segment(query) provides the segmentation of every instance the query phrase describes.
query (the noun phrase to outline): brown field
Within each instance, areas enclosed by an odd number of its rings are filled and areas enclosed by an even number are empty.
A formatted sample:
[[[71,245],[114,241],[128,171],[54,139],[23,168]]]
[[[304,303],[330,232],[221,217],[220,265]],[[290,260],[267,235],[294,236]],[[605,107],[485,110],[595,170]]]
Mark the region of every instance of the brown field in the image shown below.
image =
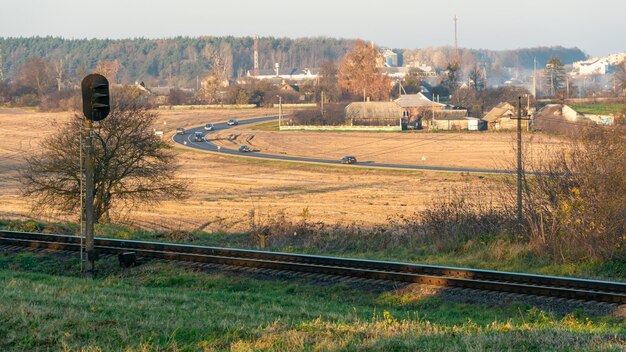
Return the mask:
[[[313,221],[352,223],[367,225],[384,223],[388,218],[411,214],[424,208],[432,197],[447,194],[451,188],[466,186],[489,192],[499,185],[497,176],[462,175],[458,173],[412,172],[369,170],[286,163],[251,161],[190,150],[177,146],[176,151],[181,164],[180,177],[190,180],[191,197],[185,200],[164,202],[155,208],[134,210],[123,217],[125,222],[148,228],[183,229],[203,229],[211,231],[239,231],[248,227],[249,212],[253,209],[265,215],[284,212],[288,218],[300,219],[304,216]],[[254,147],[267,152],[286,152],[294,155],[317,156],[326,155],[333,159],[352,152],[360,159],[379,162],[422,163],[426,165],[479,167],[505,167],[507,159],[512,158],[511,135],[503,133],[435,133],[346,133],[280,132],[270,132],[242,130],[245,134],[255,134]],[[22,157],[37,150],[41,138],[52,131],[56,124],[73,117],[71,113],[45,113],[15,109],[0,109],[0,217],[21,218],[35,217],[45,220],[75,220],[70,218],[35,215],[31,212],[29,200],[20,196],[16,175],[23,162]],[[275,114],[275,110],[256,109],[252,110],[217,110],[161,111],[155,130],[163,130],[168,138],[176,127],[193,127],[208,122],[224,121],[230,118],[242,119]],[[537,144],[549,146],[559,142],[555,139],[540,135],[532,135]],[[384,154],[377,151],[381,146],[391,151]]]
[[[503,132],[498,133],[484,132],[439,132],[435,133],[423,131],[405,133],[383,132],[335,132],[287,131],[280,132],[251,130],[242,125],[239,130],[217,133],[214,141],[224,147],[234,148],[242,144],[248,144],[254,149],[266,153],[332,159],[337,160],[346,155],[354,155],[360,162],[393,163],[426,166],[442,166],[493,169],[513,169],[511,162],[515,160],[515,133]],[[529,150],[534,158],[541,156],[547,149],[559,148],[562,144],[562,140],[546,134],[525,134],[523,138],[527,139]],[[233,141],[228,138],[232,135],[240,135]],[[250,136],[255,136],[249,143],[245,142]]]

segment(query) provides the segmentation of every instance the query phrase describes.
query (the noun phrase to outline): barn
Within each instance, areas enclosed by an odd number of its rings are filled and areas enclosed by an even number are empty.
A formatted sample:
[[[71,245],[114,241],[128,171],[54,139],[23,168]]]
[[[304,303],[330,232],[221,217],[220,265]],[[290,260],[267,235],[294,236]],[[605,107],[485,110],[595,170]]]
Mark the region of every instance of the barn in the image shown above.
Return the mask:
[[[344,111],[345,123],[350,126],[403,126],[403,110],[396,102],[353,102],[346,106]]]

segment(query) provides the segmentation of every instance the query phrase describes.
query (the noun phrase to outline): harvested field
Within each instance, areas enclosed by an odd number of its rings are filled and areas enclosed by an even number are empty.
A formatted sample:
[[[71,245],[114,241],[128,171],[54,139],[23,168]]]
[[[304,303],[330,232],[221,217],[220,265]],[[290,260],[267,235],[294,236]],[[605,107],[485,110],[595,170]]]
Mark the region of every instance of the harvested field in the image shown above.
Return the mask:
[[[354,155],[360,162],[393,163],[426,166],[440,166],[495,169],[511,169],[510,161],[515,160],[515,133],[511,132],[439,132],[435,133],[423,131],[415,132],[331,132],[285,131],[281,132],[250,130],[242,126],[237,132],[232,130],[216,134],[215,143],[232,149],[242,144],[247,144],[264,153],[309,157],[317,157],[337,160],[346,155]],[[562,140],[557,137],[544,134],[535,133],[523,135],[528,143],[529,150],[535,158],[543,154],[546,149],[561,148]],[[241,134],[236,141],[229,140],[228,136],[234,133]],[[255,137],[248,143],[243,143],[251,137]]]
[[[409,215],[425,207],[433,196],[446,195],[452,187],[466,186],[482,190],[488,194],[497,188],[499,176],[462,175],[458,173],[428,173],[337,168],[313,165],[247,160],[194,151],[181,147],[175,148],[181,164],[180,177],[190,180],[191,197],[185,200],[165,202],[155,208],[134,210],[122,219],[129,223],[152,229],[198,229],[233,232],[248,228],[249,214],[253,209],[265,216],[275,216],[280,212],[295,220],[305,218],[310,221],[321,221],[332,224],[337,222],[369,225],[385,223],[390,216]],[[507,134],[438,133],[434,134],[410,133],[346,133],[256,132],[254,143],[266,152],[297,151],[303,155],[319,155],[322,151],[332,158],[353,152],[348,147],[360,145],[360,160],[367,160],[408,163],[427,152],[426,162],[433,165],[450,166],[493,167],[494,160],[509,158],[510,154],[511,135]],[[16,179],[17,171],[23,164],[23,156],[36,151],[40,140],[53,129],[55,123],[72,118],[72,113],[44,113],[15,109],[1,109],[0,114],[0,217],[21,218],[32,216],[28,199],[21,197]],[[242,119],[276,114],[274,109],[212,110],[162,111],[155,130],[163,130],[167,137],[177,127],[191,127],[232,118]],[[532,135],[546,145],[557,145],[557,140],[540,135]],[[41,220],[76,220],[72,217],[45,217]],[[382,144],[392,153],[374,155]]]

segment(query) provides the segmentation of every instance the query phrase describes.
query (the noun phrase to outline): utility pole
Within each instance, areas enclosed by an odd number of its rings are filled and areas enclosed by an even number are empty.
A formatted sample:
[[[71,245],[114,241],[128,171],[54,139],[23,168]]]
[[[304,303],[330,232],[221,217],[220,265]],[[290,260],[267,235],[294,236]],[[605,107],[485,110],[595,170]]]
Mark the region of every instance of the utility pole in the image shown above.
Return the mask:
[[[282,97],[279,95],[276,96],[279,98],[279,130],[281,126],[282,110]]]
[[[455,14],[454,18],[454,22],[455,48],[455,63],[458,69],[459,63],[458,42],[457,28],[457,24],[458,18]]]
[[[534,58],[534,62],[533,79],[533,98],[536,99],[537,99],[537,87],[536,89],[537,79],[536,75],[537,67],[537,60],[535,56]]]
[[[521,230],[522,220],[522,147],[521,112],[521,97],[519,97],[518,106],[517,136],[517,220],[520,231]]]
[[[518,98],[517,131],[517,205],[516,218],[518,227],[518,231],[522,231],[523,222],[522,205],[523,207],[522,200],[523,171],[522,156],[522,105],[521,101],[522,97],[520,95]],[[529,118],[525,118],[526,121]]]
[[[431,102],[432,110],[432,120],[433,128],[434,130],[436,126],[435,119],[435,111],[434,94],[433,97],[433,101]]]
[[[0,81],[2,81],[4,80],[3,69],[3,61],[2,52],[2,48],[0,48]]]
[[[321,113],[323,117],[324,115],[324,92],[322,89],[321,94]]]

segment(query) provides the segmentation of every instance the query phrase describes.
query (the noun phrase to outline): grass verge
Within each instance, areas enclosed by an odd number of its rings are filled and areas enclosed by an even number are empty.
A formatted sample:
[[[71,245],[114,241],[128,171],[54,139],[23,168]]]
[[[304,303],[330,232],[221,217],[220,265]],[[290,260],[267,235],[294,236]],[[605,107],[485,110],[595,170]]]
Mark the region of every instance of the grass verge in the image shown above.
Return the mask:
[[[504,306],[491,306],[445,301],[436,296],[423,297],[404,290],[380,292],[354,289],[343,284],[315,286],[305,281],[289,282],[193,271],[168,264],[150,263],[124,271],[117,269],[112,258],[98,262],[102,272],[98,279],[91,280],[78,277],[76,259],[24,252],[0,254],[0,350],[52,350],[230,350],[239,351],[262,350],[278,351],[293,350],[427,350],[431,351],[512,350],[555,351],[559,350],[620,351],[626,341],[626,328],[622,319],[608,316],[589,316],[583,309],[567,315],[560,315],[520,303]]]
[[[626,281],[626,262],[618,259],[610,261],[600,262],[589,261],[566,263],[556,263],[534,253],[528,244],[518,243],[505,236],[488,236],[458,244],[455,248],[443,249],[434,244],[420,246],[408,245],[384,245],[379,241],[383,240],[392,243],[395,239],[391,236],[362,233],[361,237],[337,233],[334,239],[331,234],[320,234],[301,242],[298,238],[306,235],[294,233],[294,241],[273,243],[269,241],[266,250],[285,252],[314,254],[377,260],[393,261],[505,271],[618,281]],[[148,231],[138,228],[108,224],[97,224],[95,231],[97,237],[104,237],[133,240],[154,241],[223,247],[250,249],[258,249],[257,240],[254,236],[248,233],[229,234],[225,233],[209,233],[202,231]],[[80,232],[78,224],[68,223],[49,224],[31,221],[0,220],[0,229],[29,232],[39,232],[78,235]],[[380,236],[388,238],[381,240]]]
[[[606,115],[626,111],[626,104],[575,104],[571,107],[578,112],[583,114],[587,114]]]

